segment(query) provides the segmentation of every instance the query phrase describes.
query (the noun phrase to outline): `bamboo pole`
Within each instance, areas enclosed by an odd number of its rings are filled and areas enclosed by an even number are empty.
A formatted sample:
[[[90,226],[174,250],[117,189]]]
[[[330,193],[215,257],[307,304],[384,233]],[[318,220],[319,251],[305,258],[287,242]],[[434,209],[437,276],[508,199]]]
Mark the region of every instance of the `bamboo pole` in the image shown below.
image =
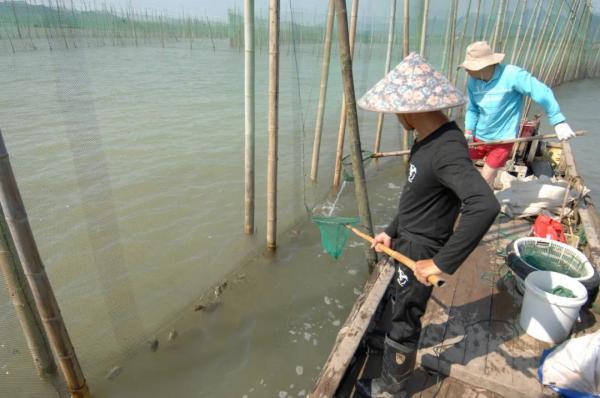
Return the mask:
[[[458,0],[453,0],[451,8],[451,18],[450,41],[448,61],[448,70],[447,72],[448,80],[453,81],[453,76],[454,70],[453,70],[455,47],[456,25],[457,14],[458,10]]]
[[[459,49],[459,57],[462,57],[464,53],[465,49],[465,38],[468,26],[469,15],[470,13],[472,0],[469,0],[464,19],[464,22],[461,37]],[[458,75],[458,73],[456,73],[454,78],[453,83],[456,86],[457,79]]]
[[[310,177],[312,181],[317,181],[321,141],[325,111],[326,97],[331,56],[332,40],[335,12],[335,0],[329,0],[326,27],[323,48],[323,57],[321,70],[320,87],[320,91],[317,110],[313,148]]]
[[[373,235],[373,229],[369,205],[367,189],[363,164],[355,95],[353,78],[351,46],[349,40],[346,5],[344,0],[336,0],[336,9],[338,25],[338,34],[340,61],[342,72],[344,91],[344,96],[347,102],[347,110],[348,126],[350,138],[350,149],[352,160],[352,166],[354,178],[355,192],[360,217],[363,225],[369,235]],[[365,245],[365,253],[369,270],[372,270],[376,262],[376,253],[367,245]]]
[[[505,0],[504,2],[504,6],[502,9],[502,16],[500,26],[497,34],[495,39],[494,48],[502,48],[501,44],[503,43],[503,37],[505,28],[505,24],[508,10],[509,6],[509,0]]]
[[[446,64],[448,52],[450,37],[451,23],[453,12],[452,5],[449,10],[449,14],[447,18],[447,21],[445,34],[443,40],[443,48],[444,50],[442,56],[441,70],[445,70],[447,68]]]
[[[346,125],[347,120],[346,119],[347,110],[345,97],[343,97],[340,115],[340,122],[338,132],[338,137],[336,149],[336,155],[334,171],[333,185],[333,189],[336,190],[339,188],[341,175],[343,154]],[[351,17],[350,30],[349,34],[350,56],[353,57],[355,42],[356,25],[359,0],[353,0],[352,6]]]
[[[476,142],[472,142],[467,145],[470,147],[476,147],[484,145],[501,145],[505,144],[526,142],[537,141],[542,141],[556,139],[559,137],[555,134],[549,134],[545,135],[539,135],[527,137],[522,137],[510,139],[494,141],[482,142],[483,141]],[[401,156],[406,154],[411,151],[393,151],[391,152],[383,152],[373,153],[370,158],[379,158],[386,157]],[[589,134],[589,132],[584,130],[580,130],[575,132],[576,136],[583,136]]]
[[[513,26],[516,19],[517,12],[519,3],[517,2],[515,9],[512,14],[510,22],[505,35],[502,41],[501,52],[505,54],[506,47],[509,40],[511,31]]]
[[[539,70],[537,70],[538,76],[541,81],[543,78],[543,72],[545,71],[545,67],[547,60],[547,56],[551,47],[552,47],[554,37],[561,18],[563,7],[564,9],[565,2],[561,1],[560,7],[558,12],[552,29],[544,50],[544,52],[540,61],[538,65],[534,64],[534,67],[531,72],[532,74],[536,72],[536,66],[539,65]]]
[[[575,17],[576,19],[577,8],[575,9],[570,9],[570,14],[568,14],[567,20],[562,28],[561,26],[560,39],[558,45],[553,55],[552,61],[546,72],[544,77],[544,81],[547,85],[552,86],[556,75],[556,71],[558,67],[558,62],[560,58],[566,47],[567,43],[568,33],[574,23]]]
[[[245,208],[244,231],[247,234],[254,234],[255,186],[255,64],[254,11],[254,0],[244,0],[244,17],[245,29],[244,33],[245,49]]]
[[[492,0],[491,6],[490,8],[488,17],[486,23],[484,27],[482,38],[489,41],[488,36],[488,31],[491,25],[492,16],[493,16],[496,3],[496,0]]]
[[[537,12],[541,3],[541,0],[537,0],[532,17],[528,22],[522,41],[520,45],[517,53],[515,56],[515,63],[518,63],[521,54],[528,36],[529,34],[530,28],[532,27],[532,23],[536,18]]]
[[[36,369],[39,376],[44,377],[55,374],[56,370],[56,366],[45,334],[41,325],[41,320],[32,303],[32,292],[25,280],[25,276],[18,262],[18,258],[10,235],[8,231],[4,216],[2,213],[0,216],[0,270],[4,278],[5,284],[13,305]]]
[[[89,391],[87,385],[61,314],[32,232],[27,215],[11,166],[8,153],[1,133],[0,134],[0,203],[21,264],[50,344],[59,363],[59,367],[72,397],[89,397]]]
[[[409,0],[404,0],[403,5],[403,56],[404,58],[408,56],[410,50],[409,46],[410,39],[409,34],[410,36],[409,22],[410,18],[409,13]],[[402,144],[402,148],[406,151],[409,147],[409,131],[403,127]],[[405,155],[403,159],[404,164],[407,164],[409,159],[408,155]]]
[[[568,35],[566,37],[565,43],[561,57],[557,67],[555,76],[552,84],[553,86],[562,83],[562,73],[564,69],[564,61],[567,53],[570,52],[570,44],[573,33],[575,29],[577,19],[577,15],[579,11],[579,8],[583,1],[579,0],[577,4],[573,18],[572,24],[569,31]]]
[[[384,77],[389,72],[391,65],[391,59],[393,46],[395,26],[396,10],[396,0],[390,0],[389,24],[387,48],[385,65],[384,70]],[[384,117],[384,113],[379,113],[377,121],[375,139],[374,148],[374,152],[378,152],[380,148]]]
[[[478,0],[478,2],[475,20],[473,31],[471,39],[471,42],[474,42],[476,37],[478,25],[479,25],[480,14],[481,4],[482,0]]]
[[[511,64],[514,64],[516,61],[517,50],[517,46],[519,42],[520,32],[521,31],[524,20],[525,11],[526,9],[528,0],[524,0],[520,15],[519,22],[515,36],[511,53]]]
[[[545,40],[546,33],[554,5],[555,0],[551,0],[550,5],[547,9],[547,13],[545,17],[541,32],[538,38],[536,46],[534,52],[534,56],[531,63],[529,70],[531,74],[534,74],[537,65],[542,51],[542,44],[551,40]],[[565,2],[561,2],[561,6],[560,10],[562,10],[562,6]]]
[[[420,55],[423,56],[425,55],[425,50],[427,35],[428,22],[429,6],[429,0],[424,0],[423,7],[423,12],[421,36],[420,49]]]
[[[573,72],[573,78],[579,78],[580,76],[580,69],[581,61],[585,46],[585,42],[587,41],[589,27],[591,19],[592,14],[591,9],[588,9],[588,13],[586,25],[584,29],[584,35],[580,45],[576,64],[575,69]]]
[[[503,22],[503,16],[506,9],[507,0],[500,0],[500,7],[499,5],[500,14],[497,18],[491,43],[491,47],[494,51],[495,50],[497,39],[500,33],[500,27]]]
[[[270,250],[276,250],[277,192],[277,167],[278,145],[278,116],[279,94],[279,50],[280,16],[280,0],[270,0],[269,7],[269,100],[268,123],[268,168],[267,191],[267,248]]]
[[[532,49],[532,45],[534,42],[534,38],[540,17],[542,8],[541,5],[541,1],[540,3],[540,7],[538,7],[537,13],[534,19],[533,29],[532,29],[531,33],[523,61],[522,62],[522,67],[527,68],[529,64],[528,63],[529,57],[532,52],[531,49]],[[537,40],[538,44],[541,40]]]

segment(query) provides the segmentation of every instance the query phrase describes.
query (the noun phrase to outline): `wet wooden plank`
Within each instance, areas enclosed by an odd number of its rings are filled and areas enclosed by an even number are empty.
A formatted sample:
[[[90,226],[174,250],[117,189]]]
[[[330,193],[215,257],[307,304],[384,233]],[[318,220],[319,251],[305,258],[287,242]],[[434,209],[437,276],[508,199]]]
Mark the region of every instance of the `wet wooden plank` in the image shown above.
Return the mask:
[[[391,262],[385,260],[378,263],[370,278],[365,285],[362,293],[358,298],[353,307],[348,318],[338,333],[335,344],[330,355],[321,372],[313,390],[309,396],[313,398],[333,397],[335,393],[377,308],[383,296],[395,273],[395,269]]]

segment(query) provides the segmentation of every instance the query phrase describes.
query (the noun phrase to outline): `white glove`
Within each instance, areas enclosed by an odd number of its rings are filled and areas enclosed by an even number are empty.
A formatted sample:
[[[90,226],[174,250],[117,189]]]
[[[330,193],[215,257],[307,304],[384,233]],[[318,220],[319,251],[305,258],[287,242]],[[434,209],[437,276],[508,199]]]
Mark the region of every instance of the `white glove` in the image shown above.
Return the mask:
[[[472,130],[469,130],[465,131],[464,135],[467,142],[469,144],[473,142],[473,139]]]
[[[565,141],[575,137],[575,133],[571,128],[566,122],[562,122],[554,126],[555,131],[557,136],[560,141]]]

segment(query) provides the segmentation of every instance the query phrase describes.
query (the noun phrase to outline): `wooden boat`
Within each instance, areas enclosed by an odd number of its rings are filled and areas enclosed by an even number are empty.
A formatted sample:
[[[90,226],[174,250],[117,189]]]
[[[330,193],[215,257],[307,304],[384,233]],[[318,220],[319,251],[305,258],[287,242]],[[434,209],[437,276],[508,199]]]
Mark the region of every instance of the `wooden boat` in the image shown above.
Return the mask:
[[[422,319],[423,326],[417,360],[418,366],[409,382],[408,397],[529,397],[552,396],[554,392],[538,383],[537,369],[542,351],[551,346],[527,335],[520,327],[518,321],[522,297],[517,291],[514,280],[508,277],[502,249],[513,239],[528,235],[531,229],[531,221],[500,216],[476,249],[454,275],[448,278],[445,286],[434,290],[426,312]],[[332,350],[310,395],[311,398],[360,396],[354,390],[355,381],[362,377],[378,377],[381,353],[377,348],[377,337],[372,336],[375,325],[385,321],[384,293],[394,274],[393,265],[386,259],[378,263],[338,335]],[[576,205],[575,220],[585,235],[585,244],[578,247],[594,265],[600,264],[600,218],[593,203],[587,197]],[[552,145],[562,151],[560,161],[554,165],[555,174],[563,179],[582,181],[576,167],[570,145],[566,142]],[[572,335],[585,334],[600,328],[598,318],[599,298],[592,308],[581,311],[581,321],[576,324]],[[533,160],[539,144],[535,143],[523,148],[516,148],[524,159]],[[518,165],[513,171],[519,171]]]

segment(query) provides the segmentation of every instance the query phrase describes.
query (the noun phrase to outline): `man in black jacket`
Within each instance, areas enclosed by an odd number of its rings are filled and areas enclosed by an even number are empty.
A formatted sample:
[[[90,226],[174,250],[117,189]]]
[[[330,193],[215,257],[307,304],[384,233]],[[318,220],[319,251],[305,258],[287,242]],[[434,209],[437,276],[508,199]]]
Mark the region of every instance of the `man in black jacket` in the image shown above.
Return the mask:
[[[385,338],[381,378],[358,380],[358,390],[367,397],[404,397],[407,380],[413,370],[421,327],[421,319],[433,289],[426,278],[444,273],[452,274],[476,247],[491,225],[499,211],[499,205],[490,188],[470,160],[467,143],[462,132],[454,122],[449,121],[442,109],[463,105],[465,101],[463,97],[442,74],[438,72],[420,56],[413,53],[403,60],[398,66],[361,98],[358,105],[371,111],[395,113],[405,129],[416,131],[417,137],[410,154],[407,182],[401,195],[398,213],[386,229],[375,237],[374,246],[379,243],[403,253],[417,262],[414,274],[402,264],[398,264],[397,273],[389,289],[392,306],[392,325]],[[455,226],[460,214],[460,222]]]

